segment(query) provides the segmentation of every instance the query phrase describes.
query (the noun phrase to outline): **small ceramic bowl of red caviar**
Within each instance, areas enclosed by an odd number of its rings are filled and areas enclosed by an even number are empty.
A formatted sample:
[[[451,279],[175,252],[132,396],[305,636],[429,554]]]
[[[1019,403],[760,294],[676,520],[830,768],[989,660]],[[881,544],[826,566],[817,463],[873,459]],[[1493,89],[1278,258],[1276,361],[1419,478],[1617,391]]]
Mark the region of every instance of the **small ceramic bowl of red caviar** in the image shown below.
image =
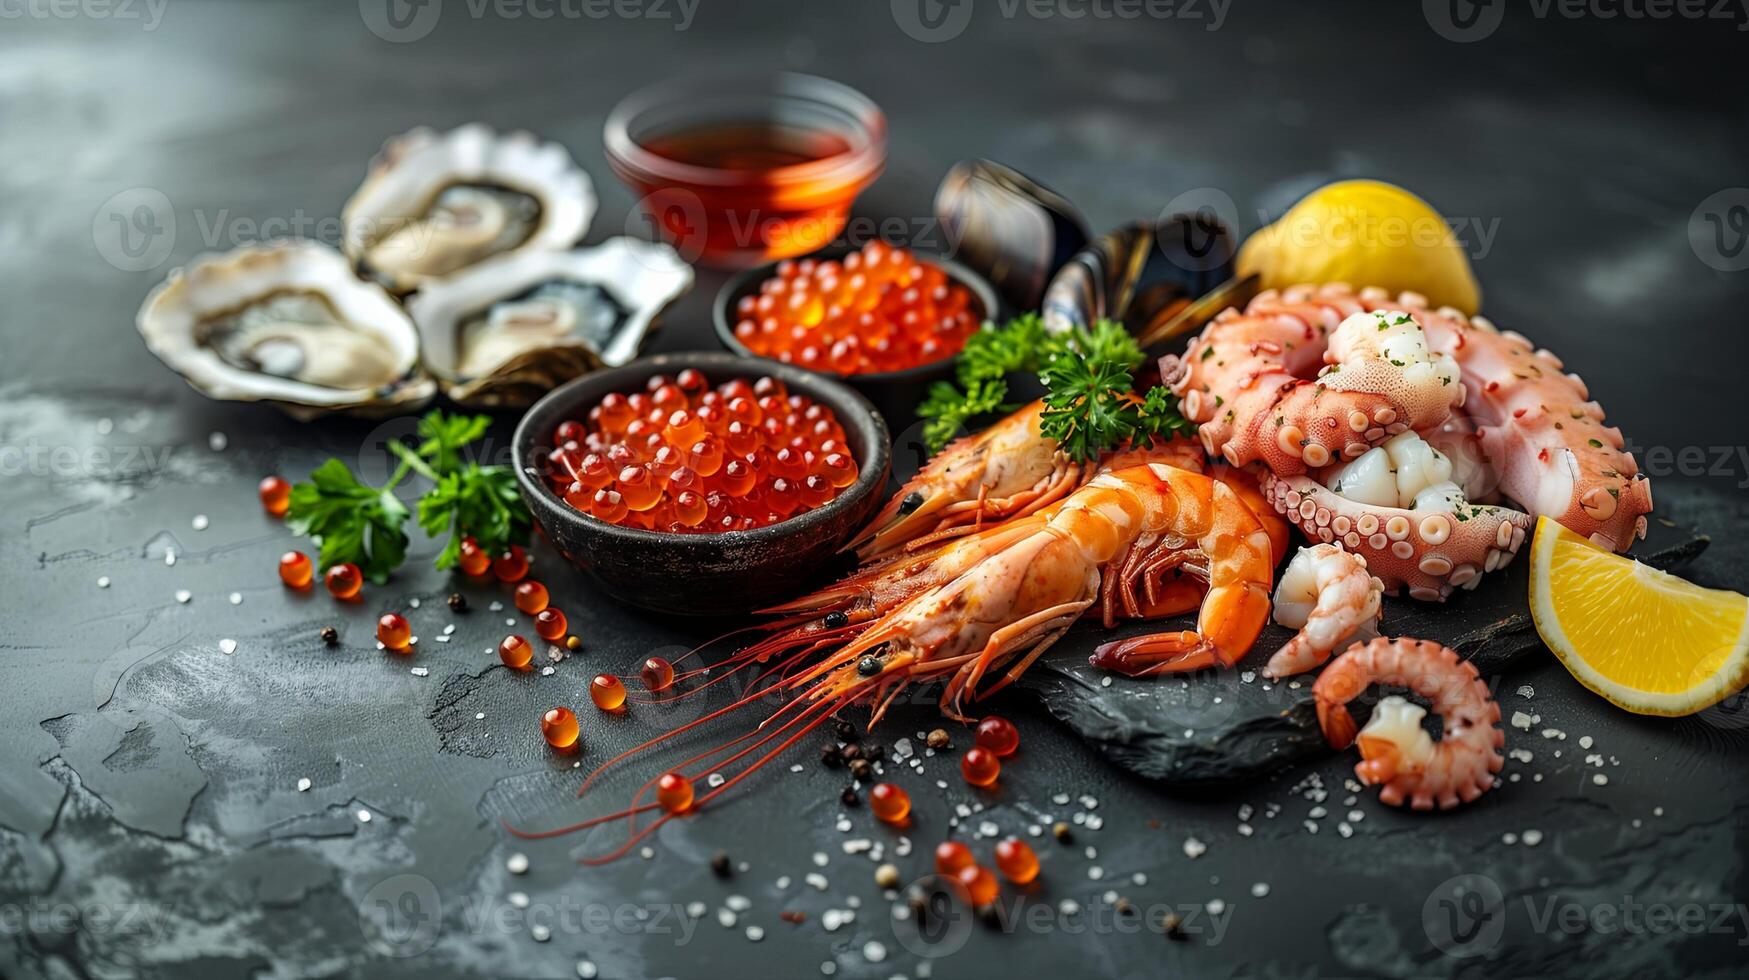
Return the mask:
[[[985,321],[999,319],[1002,312],[997,294],[985,278],[957,261],[927,252],[903,249],[873,241],[859,248],[837,245],[800,258],[766,264],[732,277],[715,296],[712,321],[720,341],[727,349],[746,356],[789,359],[788,363],[817,375],[838,379],[857,389],[891,419],[908,422],[932,383],[952,377],[956,358],[967,337]],[[820,304],[819,319],[845,325],[826,334],[841,342],[813,344],[805,326],[803,336],[777,349],[763,337],[742,336],[765,328],[768,316],[784,331],[795,329],[797,314],[789,304],[813,306],[836,280],[853,298],[856,292],[847,280],[868,272],[871,252],[878,267],[897,255],[905,268],[923,273],[921,282],[875,283],[867,291],[880,293],[875,310],[845,310]],[[935,341],[934,351],[911,342],[895,365],[890,357],[883,363],[866,350],[859,356],[853,348],[870,343],[869,319],[880,316],[889,302],[903,310],[914,305],[922,321],[908,332]],[[796,296],[798,283],[813,286],[812,295]],[[822,288],[819,277],[827,267],[834,271]],[[874,328],[897,332],[897,322]],[[774,294],[767,293],[777,281],[785,284]],[[853,349],[847,356],[832,356],[848,347]],[[954,319],[940,331],[945,314]],[[816,346],[812,357],[806,356],[808,346]]]
[[[747,614],[831,581],[849,561],[839,552],[881,505],[890,466],[890,435],[879,413],[858,392],[832,379],[777,362],[716,352],[687,352],[646,357],[623,367],[591,373],[555,389],[527,410],[514,435],[513,456],[522,497],[547,539],[609,597],[657,613],[703,616]],[[589,503],[564,487],[565,476],[554,477],[561,424],[597,424],[590,414],[610,396],[648,391],[651,379],[678,378],[690,370],[716,384],[739,382],[751,387],[761,379],[772,379],[784,390],[828,411],[839,427],[833,431],[854,462],[855,478],[824,502],[775,521],[744,529],[668,531],[614,523],[586,512]]]

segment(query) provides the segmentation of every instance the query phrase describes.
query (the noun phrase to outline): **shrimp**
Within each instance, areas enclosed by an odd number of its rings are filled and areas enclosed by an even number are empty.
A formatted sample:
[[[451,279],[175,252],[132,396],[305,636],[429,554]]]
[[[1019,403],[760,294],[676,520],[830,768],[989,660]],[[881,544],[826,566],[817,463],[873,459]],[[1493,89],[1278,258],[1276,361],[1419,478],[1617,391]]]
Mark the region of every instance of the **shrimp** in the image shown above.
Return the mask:
[[[952,572],[921,568],[934,583],[878,614],[853,618],[836,608],[795,644],[732,660],[728,670],[775,658],[754,680],[746,697],[609,759],[586,779],[580,793],[616,763],[777,692],[798,693],[747,734],[687,759],[671,770],[694,779],[726,769],[759,752],[758,757],[697,797],[688,809],[706,806],[803,738],[844,706],[870,704],[876,725],[894,700],[918,683],[942,680],[941,707],[951,717],[964,719],[964,701],[984,696],[1013,682],[1092,606],[1106,577],[1132,578],[1146,573],[1152,556],[1186,550],[1191,543],[1204,559],[1209,586],[1196,631],[1170,634],[1154,661],[1164,664],[1205,657],[1233,663],[1249,649],[1267,622],[1273,573],[1268,536],[1254,515],[1224,483],[1159,463],[1102,473],[1062,501],[1030,517],[936,547],[931,561],[954,561]],[[522,836],[547,837],[634,817],[660,807],[641,800],[650,780],[625,809],[566,827]],[[668,812],[632,834],[618,849],[586,861],[601,863],[625,854],[676,814]]]
[[[1447,809],[1472,801],[1490,789],[1504,764],[1505,735],[1499,726],[1500,710],[1472,663],[1460,660],[1455,651],[1436,643],[1405,638],[1393,640],[1380,637],[1348,649],[1327,666],[1314,684],[1313,692],[1320,724],[1328,742],[1339,750],[1357,742],[1363,760],[1354,768],[1362,783],[1381,786],[1380,800],[1390,805],[1402,805],[1406,799],[1414,810]],[[1442,737],[1436,743],[1421,726],[1426,710],[1400,697],[1390,695],[1379,702],[1366,726],[1360,729],[1346,705],[1374,683],[1405,688],[1429,700],[1444,724]]]
[[[1182,357],[1166,357],[1160,367],[1186,418],[1198,423],[1205,450],[1238,466],[1261,460],[1275,473],[1289,475],[1321,467],[1338,458],[1353,459],[1397,432],[1438,426],[1465,397],[1451,356],[1430,349],[1420,323],[1407,313],[1371,312],[1346,286],[1303,287],[1257,295],[1243,314],[1230,309],[1209,324]],[[1308,377],[1323,364],[1318,381]]]
[[[864,561],[892,554],[903,547],[977,530],[985,523],[1027,515],[1064,498],[1082,481],[1083,467],[1073,461],[1039,430],[1044,403],[1035,400],[979,433],[951,443],[899,489],[863,532],[847,545]]]
[[[1339,646],[1376,637],[1384,583],[1369,573],[1365,559],[1329,543],[1300,548],[1280,578],[1274,598],[1274,621],[1300,631],[1269,659],[1263,671],[1266,677],[1279,678],[1309,671],[1325,662]]]

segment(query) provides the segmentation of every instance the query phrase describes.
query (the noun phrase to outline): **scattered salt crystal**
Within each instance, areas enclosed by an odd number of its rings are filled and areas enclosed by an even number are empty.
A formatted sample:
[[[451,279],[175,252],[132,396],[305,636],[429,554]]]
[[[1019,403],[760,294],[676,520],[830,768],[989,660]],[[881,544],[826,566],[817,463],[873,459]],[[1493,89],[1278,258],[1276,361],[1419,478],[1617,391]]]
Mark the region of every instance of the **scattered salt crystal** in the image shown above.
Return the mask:
[[[837,966],[835,962],[831,961],[823,961],[820,967],[820,971],[822,975],[829,976],[834,975],[837,970]]]
[[[1104,875],[1104,871],[1100,866],[1094,865],[1087,868],[1087,875],[1090,880],[1098,881],[1102,879]]]
[[[828,887],[828,881],[825,876],[816,872],[807,874],[804,878],[805,883],[819,891],[825,891]]]
[[[512,874],[523,874],[528,871],[530,862],[526,854],[519,852],[510,854],[506,861],[506,870]]]
[[[818,851],[813,854],[812,859],[815,866],[820,867],[825,867],[829,862],[829,857],[824,851]]]
[[[1509,846],[1517,843],[1518,839],[1518,835],[1512,832],[1506,832],[1502,834],[1502,843]]]
[[[1591,736],[1582,736],[1579,740],[1580,747],[1584,749],[1590,749],[1593,744],[1593,740]]]
[[[244,599],[240,592],[231,592],[228,598],[231,605],[240,605]]]
[[[210,450],[214,452],[222,452],[228,447],[228,437],[223,431],[212,431],[208,437],[208,445]]]
[[[98,435],[108,435],[113,431],[114,423],[112,419],[105,417],[98,420],[96,424],[96,431]]]
[[[1346,839],[1351,837],[1353,833],[1353,828],[1349,823],[1345,822],[1338,823],[1338,832],[1340,836]]]
[[[707,785],[714,788],[719,787],[725,782],[725,777],[719,772],[712,772],[707,777]]]
[[[981,822],[978,826],[977,831],[978,835],[984,837],[992,837],[997,836],[1000,832],[998,825],[991,821],[985,821]]]
[[[1065,898],[1061,901],[1058,906],[1060,914],[1066,917],[1070,917],[1078,914],[1080,910],[1080,906],[1074,900]]]
[[[165,556],[165,564],[168,566],[174,566],[176,562],[176,557],[175,552],[171,549],[167,549]]]
[[[312,787],[312,781],[307,777],[302,777],[297,782],[297,792],[306,792]]]
[[[1514,727],[1524,731],[1529,731],[1533,723],[1531,716],[1525,712],[1517,711],[1511,717],[1510,724]]]
[[[1146,874],[1141,872],[1137,872],[1131,875],[1132,883],[1139,887],[1144,886],[1148,883],[1148,878]]]
[[[707,912],[708,908],[705,902],[696,900],[687,904],[685,911],[688,916],[695,919],[700,918]]]
[[[1664,814],[1664,808],[1661,806],[1657,806],[1652,810],[1654,817],[1662,817]]]
[[[371,812],[366,809],[361,808],[356,813],[356,819],[362,823],[369,823],[372,818]]]
[[[594,963],[586,959],[577,961],[576,968],[577,976],[583,980],[594,980],[598,975],[598,969]]]
[[[757,925],[751,925],[746,928],[745,935],[748,940],[754,942],[758,942],[762,940],[765,934],[763,928]]]
[[[1218,916],[1225,911],[1225,905],[1224,900],[1217,898],[1207,902],[1205,906],[1208,912],[1212,915]]]
[[[728,896],[725,900],[725,905],[730,909],[737,912],[741,912],[749,910],[752,906],[751,900],[742,895],[737,894]]]
[[[203,514],[197,514],[192,518],[191,523],[192,529],[196,531],[203,531],[209,527],[209,518]]]
[[[520,909],[525,909],[529,907],[530,899],[526,893],[517,891],[508,894],[506,898],[509,904],[513,907]]]
[[[720,925],[725,928],[733,928],[737,922],[737,916],[733,911],[725,907],[717,910],[717,919]]]
[[[1608,781],[1607,775],[1601,773],[1597,773],[1592,776],[1594,785],[1602,786],[1607,785]]]
[[[551,930],[549,926],[542,924],[536,924],[530,927],[530,934],[531,938],[538,942],[546,942],[550,940],[551,936]]]
[[[219,646],[220,651],[228,656],[234,654],[237,648],[237,641],[228,638],[220,639]]]
[[[1068,793],[1057,793],[1052,798],[1052,802],[1058,805],[1065,805],[1069,803],[1071,798]]]
[[[1108,675],[1101,679],[1101,686],[1107,688],[1112,685],[1112,677]]]
[[[410,607],[416,609],[420,607],[422,601],[417,597],[411,597],[408,601]]]
[[[486,717],[484,712],[476,712],[475,720],[482,720]]]
[[[1207,845],[1203,842],[1194,837],[1189,837],[1184,841],[1183,848],[1185,855],[1192,859],[1197,858],[1207,852]]]
[[[513,618],[507,618],[505,621],[507,626],[512,626],[513,628],[516,624],[516,620]]]
[[[1520,686],[1517,690],[1517,694],[1522,697],[1526,698],[1530,698],[1534,697],[1534,688],[1528,684]]]
[[[1270,892],[1270,887],[1268,883],[1262,882],[1258,882],[1251,885],[1251,894],[1255,897],[1259,898],[1266,897]]]
[[[102,589],[110,588],[111,580],[109,576],[100,576],[97,580],[97,586]]]
[[[175,598],[178,603],[185,604],[190,603],[193,594],[187,589],[176,590]]]
[[[1242,836],[1250,837],[1254,834],[1254,829],[1249,823],[1240,823],[1237,828],[1238,833]]]
[[[456,631],[456,627],[454,623],[446,625],[443,631],[443,635],[451,635]]]
[[[883,962],[887,955],[887,951],[883,944],[877,941],[871,940],[864,945],[862,952],[865,959],[871,963]]]
[[[1540,830],[1532,829],[1528,829],[1523,832],[1521,836],[1522,842],[1527,846],[1537,846],[1543,840],[1543,834]]]
[[[639,854],[640,858],[646,860],[651,860],[655,856],[655,852],[653,848],[646,846],[640,849]]]

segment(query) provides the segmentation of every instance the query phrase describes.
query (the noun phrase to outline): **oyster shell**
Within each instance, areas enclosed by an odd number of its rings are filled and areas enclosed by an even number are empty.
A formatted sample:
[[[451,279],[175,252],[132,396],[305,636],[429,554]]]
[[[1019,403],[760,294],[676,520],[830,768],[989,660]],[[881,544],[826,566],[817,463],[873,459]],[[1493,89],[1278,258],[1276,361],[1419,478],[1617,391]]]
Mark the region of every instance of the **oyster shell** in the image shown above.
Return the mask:
[[[1070,201],[1017,171],[991,160],[960,161],[946,173],[935,196],[935,209],[958,258],[987,278],[1017,310],[1036,309],[1048,281],[1070,258],[1089,244],[1090,232],[1086,221]]]
[[[415,289],[429,279],[456,274],[494,256],[525,251],[566,249],[582,237],[595,211],[596,201],[589,177],[558,143],[543,143],[526,131],[501,135],[481,124],[467,124],[443,135],[422,127],[388,141],[372,164],[368,177],[343,207],[344,251],[365,273],[399,294]]]
[[[403,310],[382,287],[359,280],[342,254],[319,243],[298,241],[246,247],[226,253],[205,255],[174,271],[146,297],[136,323],[150,350],[198,390],[215,399],[272,402],[304,420],[329,411],[383,413],[424,403],[434,394],[435,385],[419,368],[419,335]]]
[[[486,261],[455,277],[430,282],[406,304],[422,340],[424,362],[450,398],[462,404],[484,406],[528,404],[558,384],[602,366],[617,366],[633,360],[659,314],[693,284],[693,270],[668,246],[619,237],[594,247],[570,252],[524,252]]]

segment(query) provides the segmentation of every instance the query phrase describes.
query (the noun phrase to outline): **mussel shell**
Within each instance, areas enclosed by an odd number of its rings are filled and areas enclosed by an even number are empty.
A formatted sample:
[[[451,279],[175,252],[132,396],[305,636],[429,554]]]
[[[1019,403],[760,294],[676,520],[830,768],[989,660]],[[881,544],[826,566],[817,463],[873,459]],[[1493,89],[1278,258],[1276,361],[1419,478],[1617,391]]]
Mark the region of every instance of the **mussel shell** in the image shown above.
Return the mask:
[[[1238,239],[1226,224],[1209,212],[1193,214],[1172,214],[1154,222],[1133,222],[1103,236],[1077,254],[1051,280],[1040,303],[1046,327],[1055,333],[1102,319],[1116,320],[1138,337],[1151,335],[1197,300],[1232,280]]]
[[[988,279],[1015,309],[1035,310],[1051,277],[1075,254],[1087,246],[1091,236],[1087,221],[1066,198],[1013,169],[986,159],[956,163],[943,178],[935,197],[935,209],[956,258]]]

